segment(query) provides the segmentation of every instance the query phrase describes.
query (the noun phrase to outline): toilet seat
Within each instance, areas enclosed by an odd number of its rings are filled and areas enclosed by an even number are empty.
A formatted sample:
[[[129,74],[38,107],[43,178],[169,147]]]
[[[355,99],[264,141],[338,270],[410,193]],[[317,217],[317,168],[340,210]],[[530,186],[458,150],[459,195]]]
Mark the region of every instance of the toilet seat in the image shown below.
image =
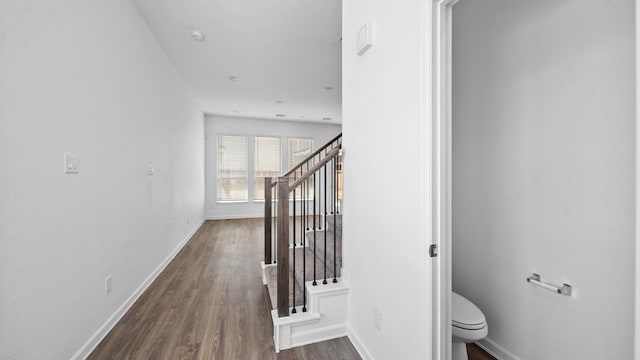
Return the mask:
[[[486,327],[486,320],[482,312],[472,302],[460,295],[452,291],[452,326],[455,327],[466,330],[480,330]]]

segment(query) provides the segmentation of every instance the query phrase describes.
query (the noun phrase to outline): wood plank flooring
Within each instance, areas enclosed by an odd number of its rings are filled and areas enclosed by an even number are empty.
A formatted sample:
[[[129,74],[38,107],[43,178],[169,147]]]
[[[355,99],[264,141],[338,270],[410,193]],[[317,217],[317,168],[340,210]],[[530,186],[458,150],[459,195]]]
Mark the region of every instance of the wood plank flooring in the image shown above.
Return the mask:
[[[494,357],[489,354],[484,350],[474,343],[475,344],[467,344],[467,351],[469,360],[496,360]]]
[[[282,351],[278,355],[274,352],[270,314],[271,306],[266,288],[261,284],[259,263],[264,255],[262,242],[264,227],[261,219],[207,221],[193,238],[158,277],[88,358],[92,360],[109,359],[202,359],[263,359],[292,360],[296,359],[313,360],[333,359],[350,360],[360,358],[347,337]]]

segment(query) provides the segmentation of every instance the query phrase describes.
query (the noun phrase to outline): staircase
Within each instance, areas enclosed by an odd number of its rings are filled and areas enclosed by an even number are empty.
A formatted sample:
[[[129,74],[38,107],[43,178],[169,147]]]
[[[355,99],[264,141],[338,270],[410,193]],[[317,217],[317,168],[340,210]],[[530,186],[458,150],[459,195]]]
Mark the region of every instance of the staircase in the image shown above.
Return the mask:
[[[342,255],[342,217],[341,212],[342,190],[341,133],[277,180],[265,178],[265,260],[262,264],[262,281],[268,288],[273,309],[274,341],[276,352],[288,348],[326,340],[347,335],[346,314],[348,287],[341,279]]]
[[[292,261],[290,261],[289,270],[293,275],[295,273],[296,289],[303,289],[302,285],[306,279],[314,279],[314,269],[317,277],[316,283],[332,282],[334,278],[338,279],[340,276],[340,271],[342,264],[342,233],[341,229],[342,215],[332,216],[327,216],[327,221],[329,225],[327,230],[320,230],[316,232],[316,240],[314,241],[314,232],[311,230],[306,232],[306,247],[299,243],[295,250],[296,254],[295,259],[306,259],[306,264],[298,261],[294,270]],[[277,299],[277,266],[266,266],[265,271],[266,283],[273,308],[276,309]],[[295,303],[293,297],[293,291],[290,291],[289,300],[289,304],[303,304],[303,294],[301,290],[297,290],[296,295]],[[336,226],[338,230],[336,236],[336,251],[334,252],[332,239],[334,234],[333,227],[334,222],[337,222]],[[329,246],[325,246],[324,237],[325,233],[331,241],[327,241]],[[290,259],[293,259],[294,248],[290,247]],[[290,278],[290,288],[293,289],[293,278]],[[324,274],[324,264],[326,263],[327,275]],[[314,244],[316,244],[316,252],[314,255]],[[336,261],[334,262],[333,254],[336,254]],[[336,272],[334,277],[334,263]],[[325,263],[325,253],[327,258]],[[305,270],[303,275],[302,269]]]

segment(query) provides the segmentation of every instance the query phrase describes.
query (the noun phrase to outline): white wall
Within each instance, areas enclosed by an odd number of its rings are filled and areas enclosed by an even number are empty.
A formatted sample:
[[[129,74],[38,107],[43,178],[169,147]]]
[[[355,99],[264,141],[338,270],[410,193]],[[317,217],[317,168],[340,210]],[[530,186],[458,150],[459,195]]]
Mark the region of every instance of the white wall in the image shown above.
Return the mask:
[[[430,315],[431,261],[427,254],[429,240],[427,197],[429,193],[427,178],[429,163],[426,115],[427,89],[425,67],[427,63],[426,52],[428,42],[427,1],[413,0],[352,0],[343,2],[343,96],[344,172],[344,271],[350,282],[349,315],[350,338],[367,358],[384,359],[431,359]],[[375,44],[364,57],[356,56],[356,35],[361,26],[372,20],[375,24]],[[382,326],[379,332],[373,325],[374,307],[382,310]]]
[[[254,165],[254,136],[269,136],[281,138],[282,154],[281,163],[285,172],[288,168],[287,148],[288,138],[309,138],[314,140],[314,150],[322,146],[341,132],[341,126],[298,122],[280,121],[211,115],[206,115],[205,120],[206,146],[206,218],[211,219],[250,218],[264,216],[264,201],[254,201],[253,191],[254,181],[252,177]],[[249,135],[249,148],[248,155],[249,177],[248,181],[249,193],[249,202],[217,202],[217,135]]]
[[[490,345],[521,359],[629,359],[633,358],[635,122],[634,105],[634,20],[633,1],[568,0],[564,1],[496,0],[478,1],[464,0],[454,7],[453,67],[454,179],[453,200],[453,288],[476,303],[488,317]],[[535,271],[554,284],[571,283],[574,287],[574,297],[564,297],[528,284],[524,279]]]
[[[635,272],[636,276],[635,283],[635,330],[634,359],[640,359],[640,330],[640,230],[636,224],[640,224],[640,184],[636,181],[635,211],[636,227],[635,231],[636,245],[636,250],[635,255],[636,265]],[[636,88],[635,96],[636,138],[636,179],[640,178],[640,145],[637,140],[640,138],[640,127],[636,124],[640,124],[640,110],[638,104],[640,104],[640,92],[637,90],[640,89],[640,75],[637,70],[640,69],[640,24],[637,22],[640,17],[640,0],[635,0],[635,67],[636,71],[635,76],[635,90]]]
[[[133,4],[127,0],[69,0],[63,1],[1,0],[0,8],[0,191],[0,359],[70,359],[201,221],[204,208],[204,131],[202,114],[195,112],[185,87]],[[63,175],[63,152],[79,153],[79,175]],[[113,275],[113,292],[107,296],[104,289],[106,275]],[[155,167],[155,176],[146,176],[146,166],[151,161]]]

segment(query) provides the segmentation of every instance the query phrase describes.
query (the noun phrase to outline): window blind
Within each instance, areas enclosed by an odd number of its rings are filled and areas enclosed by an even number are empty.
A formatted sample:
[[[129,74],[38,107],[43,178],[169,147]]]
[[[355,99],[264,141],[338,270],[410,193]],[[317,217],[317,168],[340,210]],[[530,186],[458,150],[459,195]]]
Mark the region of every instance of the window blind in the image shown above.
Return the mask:
[[[281,139],[277,137],[255,137],[254,175],[255,179],[254,184],[254,199],[264,199],[264,177],[278,177],[281,173]]]
[[[288,168],[291,169],[292,167],[297,165],[312,153],[313,149],[313,139],[295,138],[288,138]]]
[[[299,164],[311,154],[313,150],[313,139],[303,138],[288,138],[288,170]],[[305,185],[305,190],[304,194],[300,192],[296,192],[296,199],[307,198],[312,198],[315,190],[313,179],[310,179]]]
[[[217,201],[248,201],[248,184],[247,179],[248,173],[247,169],[248,165],[248,137],[244,136],[218,135],[217,158],[218,172],[217,180],[218,184],[217,189]]]

